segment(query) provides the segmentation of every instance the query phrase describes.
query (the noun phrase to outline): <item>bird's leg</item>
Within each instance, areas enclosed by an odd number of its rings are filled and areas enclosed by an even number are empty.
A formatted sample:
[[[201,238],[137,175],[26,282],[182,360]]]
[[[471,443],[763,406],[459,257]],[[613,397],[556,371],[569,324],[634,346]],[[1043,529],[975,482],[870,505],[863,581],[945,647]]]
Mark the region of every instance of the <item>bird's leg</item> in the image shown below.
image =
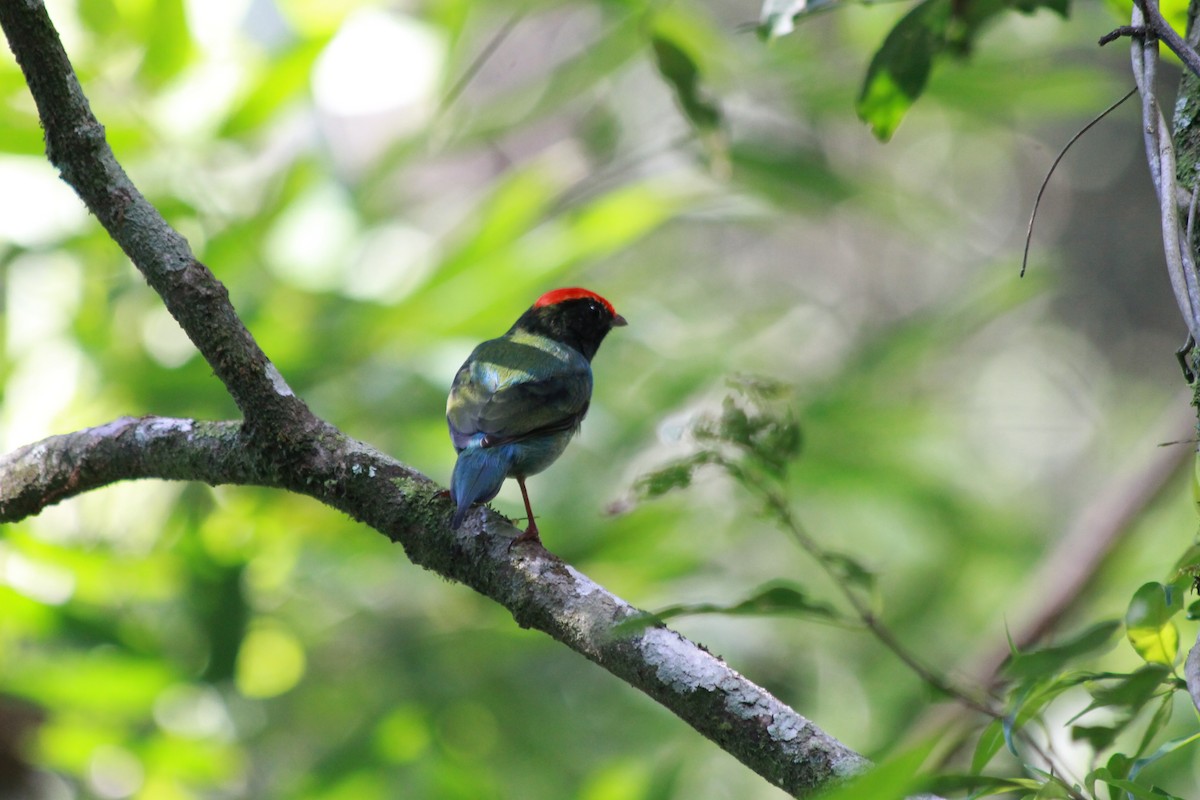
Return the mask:
[[[525,485],[523,478],[518,477],[517,481],[522,493],[524,503],[527,514],[528,522],[526,530],[519,536],[512,540],[510,544],[510,548],[519,543],[529,541],[540,543],[539,532],[537,528]]]

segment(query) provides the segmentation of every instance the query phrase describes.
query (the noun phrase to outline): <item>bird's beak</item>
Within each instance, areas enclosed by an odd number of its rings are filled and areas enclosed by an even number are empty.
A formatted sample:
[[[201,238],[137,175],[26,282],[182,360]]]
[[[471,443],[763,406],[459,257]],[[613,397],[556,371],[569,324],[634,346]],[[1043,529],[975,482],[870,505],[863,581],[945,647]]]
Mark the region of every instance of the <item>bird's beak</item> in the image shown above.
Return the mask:
[[[619,314],[615,314],[611,324],[612,327],[620,327],[625,326],[628,324],[626,319]]]

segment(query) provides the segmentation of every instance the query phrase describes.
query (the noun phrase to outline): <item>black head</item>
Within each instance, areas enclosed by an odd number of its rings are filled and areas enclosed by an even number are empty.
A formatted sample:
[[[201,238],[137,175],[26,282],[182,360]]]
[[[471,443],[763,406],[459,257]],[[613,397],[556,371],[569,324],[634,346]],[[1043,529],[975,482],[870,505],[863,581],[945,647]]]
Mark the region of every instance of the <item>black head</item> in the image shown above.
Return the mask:
[[[612,328],[627,325],[626,320],[616,312],[611,303],[599,295],[583,288],[563,288],[546,293],[518,319],[512,328],[546,336],[574,348],[590,361],[606,335]]]

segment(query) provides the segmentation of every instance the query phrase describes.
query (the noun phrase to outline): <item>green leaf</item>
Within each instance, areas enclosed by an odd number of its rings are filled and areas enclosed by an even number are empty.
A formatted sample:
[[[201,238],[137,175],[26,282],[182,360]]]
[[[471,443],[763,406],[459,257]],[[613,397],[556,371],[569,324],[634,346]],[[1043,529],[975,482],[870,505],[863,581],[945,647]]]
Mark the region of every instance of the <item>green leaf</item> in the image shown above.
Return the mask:
[[[971,791],[970,798],[977,798],[1020,791],[1036,790],[1041,783],[1030,779],[977,775],[942,774],[935,777],[930,783],[929,789],[939,794],[947,794],[960,791]]]
[[[1051,775],[1047,775],[1046,780],[1039,788],[1033,797],[1037,800],[1070,800],[1076,796],[1069,785],[1056,776]]]
[[[887,141],[893,134],[910,107],[924,91],[936,59],[944,54],[967,55],[984,28],[1004,11],[1013,10],[1030,13],[1044,7],[1066,16],[1068,0],[976,0],[970,3],[957,3],[952,0],[924,0],[897,23],[873,58],[857,102],[858,114],[880,140]]]
[[[760,587],[755,593],[745,599],[730,605],[707,603],[672,605],[654,612],[645,612],[622,621],[615,629],[621,635],[629,635],[645,628],[660,624],[673,617],[707,614],[721,614],[737,616],[791,615],[829,622],[846,622],[845,618],[831,605],[810,598],[803,588],[791,582],[773,581]]]
[[[1005,744],[1002,720],[994,719],[985,727],[981,733],[972,757],[970,771],[974,774],[980,773]]]
[[[97,33],[107,34],[119,28],[122,20],[113,0],[79,0],[75,6],[81,22],[90,30]]]
[[[720,127],[723,117],[721,110],[714,102],[704,96],[700,89],[700,71],[692,57],[674,41],[660,32],[654,34],[651,39],[657,68],[674,92],[677,101],[688,119],[700,133],[709,133]]]
[[[1200,544],[1192,544],[1177,561],[1175,567],[1176,571],[1181,573],[1194,574],[1192,570],[1200,570]]]
[[[703,442],[717,442],[733,445],[744,451],[754,466],[775,478],[783,477],[791,463],[799,456],[803,441],[801,430],[789,408],[772,407],[768,393],[772,391],[769,384],[761,386],[736,386],[740,396],[727,396],[723,401],[721,415],[703,419],[692,429],[696,439]],[[730,470],[731,475],[742,480],[760,480],[760,475]],[[749,397],[751,402],[743,403],[741,397]]]
[[[1083,656],[1094,654],[1109,647],[1113,636],[1120,626],[1120,621],[1110,620],[1093,625],[1061,644],[1039,650],[1013,653],[1005,667],[1005,673],[1011,677],[1020,679],[1045,677],[1059,671],[1069,663]]]
[[[301,40],[281,51],[272,53],[269,63],[259,72],[252,74],[238,101],[221,126],[221,135],[226,136],[249,135],[278,116],[287,105],[294,103],[308,90],[314,62],[328,44],[328,37]]]
[[[1145,584],[1136,591],[1127,610],[1125,620],[1127,637],[1137,653],[1148,663],[1174,665],[1179,653],[1179,632],[1171,618],[1182,609],[1182,592],[1173,591],[1171,586],[1155,582]]]
[[[756,615],[771,614],[795,614],[832,620],[841,618],[838,612],[827,603],[811,600],[806,592],[798,585],[788,582],[778,581],[764,585],[754,595],[731,607],[723,613]]]
[[[892,136],[907,111],[924,90],[931,72],[934,59],[946,46],[952,6],[949,0],[924,0],[900,20],[888,35],[871,62],[857,102],[857,111],[860,118],[869,125],[877,138],[886,142]]]
[[[707,452],[703,452],[692,456],[672,462],[661,468],[638,478],[633,487],[638,500],[654,499],[675,490],[690,487],[695,472],[699,467],[714,461],[715,455]]]
[[[836,172],[828,162],[824,154],[815,148],[791,141],[779,142],[765,138],[749,140],[739,139],[731,145],[732,177],[736,184],[778,206],[797,209],[810,214],[824,214],[836,208],[837,204],[857,194],[855,182]]]
[[[1098,684],[1088,687],[1094,701],[1077,716],[1098,708],[1110,708],[1117,707],[1135,711],[1141,708],[1159,689],[1170,674],[1170,669],[1163,664],[1148,664],[1112,684]]]
[[[1139,800],[1162,800],[1175,797],[1155,787],[1148,787],[1128,779],[1121,778],[1113,775],[1108,768],[1099,768],[1088,776],[1089,786],[1097,780],[1125,792],[1130,796]]]
[[[1128,777],[1133,766],[1133,760],[1122,753],[1116,753],[1107,761],[1106,768],[1110,775],[1119,778],[1124,778]]]
[[[1141,741],[1137,750],[1137,755],[1140,756],[1148,750],[1151,743],[1171,719],[1174,705],[1174,692],[1168,692],[1163,695],[1159,705],[1142,735]]]
[[[826,551],[821,556],[822,560],[839,578],[854,587],[869,590],[874,587],[876,578],[875,573],[869,570],[853,557],[845,554]]]
[[[1118,726],[1071,726],[1070,734],[1073,741],[1085,741],[1097,752],[1107,749],[1113,742],[1124,726],[1124,724]]]
[[[1200,599],[1198,599],[1189,604],[1185,616],[1190,621],[1194,621],[1200,618]]]
[[[1136,778],[1142,769],[1167,755],[1195,742],[1200,740],[1200,731],[1187,736],[1174,739],[1163,744],[1151,755],[1135,761],[1129,773],[1131,779]]]
[[[917,774],[933,748],[931,743],[886,760],[864,774],[838,786],[833,790],[816,795],[817,800],[861,800],[866,797],[875,800],[901,800],[924,786],[925,782]]]
[[[188,30],[183,0],[155,0],[152,11],[145,16],[145,23],[148,27],[147,46],[138,74],[152,86],[159,87],[180,73],[189,62],[193,51],[192,41]]]

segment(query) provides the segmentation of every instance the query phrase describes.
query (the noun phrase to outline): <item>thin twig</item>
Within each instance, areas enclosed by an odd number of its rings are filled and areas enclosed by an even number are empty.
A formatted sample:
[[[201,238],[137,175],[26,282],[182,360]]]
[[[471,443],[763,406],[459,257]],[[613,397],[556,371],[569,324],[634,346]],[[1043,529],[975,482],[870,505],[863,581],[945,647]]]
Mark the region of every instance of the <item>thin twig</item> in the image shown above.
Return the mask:
[[[796,518],[786,498],[779,492],[766,487],[758,486],[766,502],[770,504],[790,535],[813,559],[838,588],[863,623],[876,637],[885,646],[926,683],[946,696],[954,698],[967,707],[993,718],[998,717],[998,713],[983,702],[973,697],[924,665],[875,614],[872,610],[830,565],[823,549]]]
[[[1132,96],[1137,90],[1136,86],[1115,102],[1088,123],[1076,133],[1071,138],[1060,151],[1049,169],[1038,191],[1027,227],[1020,277],[1025,277],[1035,219],[1044,193],[1052,176],[1069,149],[1085,134],[1093,127]]]
[[[1135,5],[1141,12],[1145,19],[1144,27],[1148,29],[1174,52],[1191,72],[1200,77],[1200,54],[1180,36],[1162,15],[1158,7],[1157,0],[1137,0]],[[1135,20],[1132,27],[1139,27]]]
[[[923,681],[939,692],[957,701],[962,709],[969,709],[992,719],[1000,719],[1004,715],[989,706],[985,700],[978,699],[928,667],[915,655],[834,570],[824,556],[825,551],[796,518],[786,498],[779,492],[759,486],[760,490],[794,540],[811,556],[844,596],[866,628],[890,651]],[[1014,733],[1029,749],[1053,769],[1068,772],[1053,755],[1026,731],[1020,729]],[[1073,792],[1069,795],[1074,800],[1084,800],[1083,796]]]
[[[1127,37],[1140,38],[1145,36],[1147,32],[1146,27],[1137,27],[1130,25],[1128,26],[1120,26],[1107,34],[1103,35],[1098,41],[1099,46],[1103,46],[1116,40],[1123,37]]]

